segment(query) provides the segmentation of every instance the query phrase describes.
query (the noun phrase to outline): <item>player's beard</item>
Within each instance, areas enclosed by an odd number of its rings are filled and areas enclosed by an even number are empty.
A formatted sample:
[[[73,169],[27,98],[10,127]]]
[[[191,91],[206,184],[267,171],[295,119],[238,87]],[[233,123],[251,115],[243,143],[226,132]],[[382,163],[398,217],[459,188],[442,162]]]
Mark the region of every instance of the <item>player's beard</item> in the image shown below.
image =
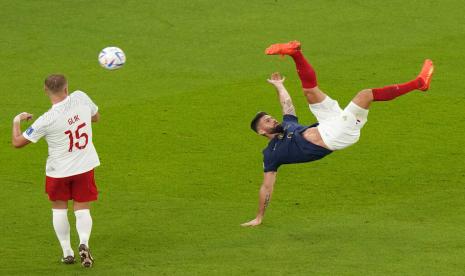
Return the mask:
[[[284,131],[284,129],[282,125],[280,124],[277,125],[273,128],[270,130],[270,134],[283,133]]]

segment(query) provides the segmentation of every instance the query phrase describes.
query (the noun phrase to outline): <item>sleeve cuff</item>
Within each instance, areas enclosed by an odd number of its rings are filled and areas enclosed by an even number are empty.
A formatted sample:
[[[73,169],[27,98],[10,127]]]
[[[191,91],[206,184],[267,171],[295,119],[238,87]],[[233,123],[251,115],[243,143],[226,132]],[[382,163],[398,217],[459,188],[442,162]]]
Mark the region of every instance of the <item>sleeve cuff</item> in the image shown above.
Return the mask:
[[[91,116],[95,116],[98,112],[99,109],[98,106],[95,106],[95,113],[94,111],[92,115],[91,113]]]
[[[25,133],[22,134],[24,138],[32,142],[32,143],[36,143],[38,141],[36,140],[35,140],[30,137]]]

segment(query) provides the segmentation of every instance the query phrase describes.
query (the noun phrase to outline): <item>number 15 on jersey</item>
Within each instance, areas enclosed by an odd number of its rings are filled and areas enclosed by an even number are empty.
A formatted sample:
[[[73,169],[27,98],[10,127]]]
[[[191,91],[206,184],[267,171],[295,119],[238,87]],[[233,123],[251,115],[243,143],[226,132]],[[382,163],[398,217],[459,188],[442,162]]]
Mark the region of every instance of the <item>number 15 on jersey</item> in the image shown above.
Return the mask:
[[[73,133],[70,129],[64,132],[69,138],[69,147],[68,152],[72,152],[74,147],[79,150],[83,149],[87,146],[88,142],[88,137],[87,133],[84,132],[80,133],[81,128],[85,127],[87,123],[83,122],[85,123],[80,124],[75,131],[73,137]],[[85,142],[83,144],[79,143],[81,142],[81,138],[85,138]],[[74,139],[78,140],[76,141],[78,142],[74,142]]]

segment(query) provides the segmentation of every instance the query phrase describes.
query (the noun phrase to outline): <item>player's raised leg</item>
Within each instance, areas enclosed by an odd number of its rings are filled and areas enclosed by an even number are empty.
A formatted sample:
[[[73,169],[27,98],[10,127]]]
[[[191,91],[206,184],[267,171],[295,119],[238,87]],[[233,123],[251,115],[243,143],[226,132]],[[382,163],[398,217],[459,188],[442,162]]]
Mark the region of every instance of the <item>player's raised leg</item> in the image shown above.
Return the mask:
[[[80,202],[74,201],[74,207],[76,219],[76,228],[79,236],[80,242],[79,249],[79,253],[81,260],[81,264],[85,267],[91,267],[93,264],[93,259],[89,247],[89,240],[92,228],[92,222],[93,224],[92,218],[90,214],[90,202]]]
[[[430,59],[425,60],[421,71],[419,75],[414,79],[408,82],[400,84],[391,85],[380,88],[367,89],[363,90],[357,94],[352,101],[354,103],[361,108],[368,109],[372,101],[389,101],[414,90],[427,91],[429,88],[432,77],[434,70],[433,62]]]
[[[291,42],[279,44],[274,44],[269,47],[264,52],[269,55],[288,55],[292,57],[295,63],[297,72],[302,84],[303,92],[309,104],[314,104],[322,102],[326,98],[326,94],[320,90],[318,86],[317,81],[316,73],[314,69],[304,56],[301,51],[301,46],[300,42],[296,41],[291,41]]]
[[[71,247],[70,238],[70,225],[68,220],[67,211],[68,213],[67,201],[63,201],[57,200],[52,202],[53,226],[57,237],[59,241],[63,251],[63,255],[62,262],[65,264],[73,264],[75,261],[74,257],[74,253]]]

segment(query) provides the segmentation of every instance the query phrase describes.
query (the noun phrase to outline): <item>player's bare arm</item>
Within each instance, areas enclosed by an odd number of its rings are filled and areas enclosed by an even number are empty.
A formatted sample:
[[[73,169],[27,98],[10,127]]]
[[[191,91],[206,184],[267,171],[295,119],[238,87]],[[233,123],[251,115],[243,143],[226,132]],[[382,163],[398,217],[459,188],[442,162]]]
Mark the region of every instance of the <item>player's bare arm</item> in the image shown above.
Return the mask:
[[[278,94],[278,95],[282,109],[283,115],[287,115],[287,114],[296,116],[295,108],[293,104],[292,99],[289,94],[284,85],[285,78],[280,75],[280,73],[276,72],[271,75],[271,77],[267,81],[275,87]]]
[[[260,225],[263,219],[266,209],[268,206],[271,199],[277,172],[264,172],[264,180],[259,192],[259,205],[258,212],[255,219],[240,225],[244,226],[244,227]]]
[[[91,122],[95,123],[93,122],[98,122],[100,119],[100,114],[98,112],[93,116],[91,118]]]
[[[22,121],[32,120],[33,116],[32,114],[26,112],[22,112],[16,116],[15,117],[13,121],[12,136],[12,145],[16,148],[20,148],[25,146],[31,142],[25,138],[22,134],[21,127],[20,125]]]

